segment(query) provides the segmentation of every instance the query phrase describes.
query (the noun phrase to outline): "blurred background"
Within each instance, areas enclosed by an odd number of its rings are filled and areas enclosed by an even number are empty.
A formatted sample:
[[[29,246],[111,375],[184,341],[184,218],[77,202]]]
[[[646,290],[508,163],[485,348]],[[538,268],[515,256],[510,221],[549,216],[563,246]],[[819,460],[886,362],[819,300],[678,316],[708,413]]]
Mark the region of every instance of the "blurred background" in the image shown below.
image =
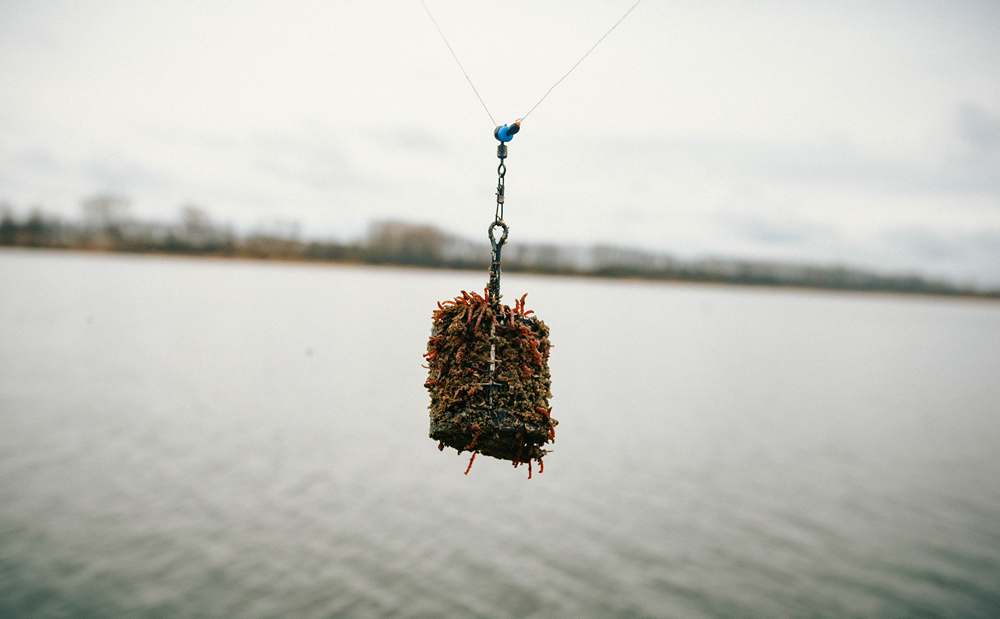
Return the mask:
[[[553,414],[562,425],[541,477],[484,457],[465,478],[465,461],[430,442],[422,358],[436,301],[485,286],[497,164],[492,125],[418,2],[0,2],[0,616],[996,616],[1000,611],[1000,416],[1000,6],[993,2],[771,3],[646,1],[532,114],[509,147],[504,291],[521,296],[552,329]],[[572,3],[426,0],[498,122],[518,119],[633,2],[617,0]]]

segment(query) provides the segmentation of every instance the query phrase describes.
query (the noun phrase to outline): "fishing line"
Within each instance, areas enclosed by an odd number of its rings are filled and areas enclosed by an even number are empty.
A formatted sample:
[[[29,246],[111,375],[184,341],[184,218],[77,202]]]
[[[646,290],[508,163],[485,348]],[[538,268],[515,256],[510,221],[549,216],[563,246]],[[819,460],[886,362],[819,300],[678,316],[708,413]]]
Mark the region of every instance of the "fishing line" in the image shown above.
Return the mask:
[[[524,120],[548,97],[550,93],[564,81],[632,12],[640,4],[641,0],[636,0],[608,30],[602,34],[590,48],[558,79],[549,88],[542,96],[519,120]],[[490,119],[493,127],[498,126],[486,104],[437,21],[427,5],[425,0],[421,0],[421,4],[473,91]]]
[[[527,118],[563,80],[571,74],[598,46],[608,35],[618,27],[639,4],[642,0],[637,0],[594,44],[582,55],[572,67],[549,88],[546,92],[521,118],[523,120]]]
[[[437,21],[426,4],[425,0],[421,0],[422,6],[435,27],[464,76],[470,86],[490,119],[493,127],[498,125],[479,92],[455,52]]]

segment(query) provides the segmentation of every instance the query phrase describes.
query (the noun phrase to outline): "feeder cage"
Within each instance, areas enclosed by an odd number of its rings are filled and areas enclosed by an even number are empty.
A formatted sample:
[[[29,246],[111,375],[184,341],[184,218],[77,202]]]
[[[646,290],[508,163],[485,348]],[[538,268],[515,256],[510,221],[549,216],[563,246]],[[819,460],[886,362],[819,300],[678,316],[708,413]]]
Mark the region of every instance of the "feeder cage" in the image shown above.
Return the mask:
[[[452,447],[460,452],[469,451],[511,461],[515,465],[541,460],[547,452],[542,446],[554,440],[557,421],[550,416],[549,328],[524,307],[524,295],[512,307],[491,302],[489,288],[485,296],[466,292],[452,300],[440,303],[433,315],[432,332],[425,355],[429,371],[425,386],[430,394],[430,437],[439,442],[439,448]]]

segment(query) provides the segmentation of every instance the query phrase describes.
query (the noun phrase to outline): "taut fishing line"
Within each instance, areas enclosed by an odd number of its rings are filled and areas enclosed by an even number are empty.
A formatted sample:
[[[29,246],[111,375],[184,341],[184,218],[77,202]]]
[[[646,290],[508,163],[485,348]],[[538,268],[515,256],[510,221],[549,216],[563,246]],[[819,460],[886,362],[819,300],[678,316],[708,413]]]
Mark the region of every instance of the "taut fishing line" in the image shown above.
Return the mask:
[[[523,121],[547,98],[549,94],[565,80],[632,12],[640,4],[641,0],[636,0],[607,31],[602,34],[567,71],[549,87],[537,102],[517,120]],[[442,40],[491,121],[491,127],[496,127],[497,123],[468,73],[465,69],[442,29],[427,5],[425,0],[420,0],[424,10],[435,27]]]
[[[491,255],[488,284],[482,293],[462,291],[460,296],[438,303],[433,315],[432,330],[424,357],[427,361],[428,377],[424,384],[430,394],[430,436],[442,451],[447,446],[472,453],[464,473],[469,473],[478,453],[513,462],[514,467],[527,463],[528,479],[532,478],[532,461],[538,462],[540,474],[544,469],[545,444],[554,442],[557,422],[550,414],[551,380],[548,364],[550,347],[548,326],[525,307],[526,293],[509,306],[500,302],[501,253],[509,232],[504,216],[507,145],[520,130],[523,121],[631,14],[642,0],[636,0],[521,117],[508,124],[498,124],[425,0],[421,0],[422,6],[488,117],[497,142],[498,174],[494,219],[488,227]]]

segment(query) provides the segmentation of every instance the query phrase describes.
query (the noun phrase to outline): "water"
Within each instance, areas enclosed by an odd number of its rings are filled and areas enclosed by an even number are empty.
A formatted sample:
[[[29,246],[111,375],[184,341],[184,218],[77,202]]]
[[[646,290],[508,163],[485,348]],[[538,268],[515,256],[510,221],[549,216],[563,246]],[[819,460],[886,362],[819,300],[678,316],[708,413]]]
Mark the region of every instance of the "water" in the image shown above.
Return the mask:
[[[438,451],[429,439],[421,360],[435,300],[484,284],[484,274],[8,251],[0,254],[0,616],[536,616],[997,616],[1000,612],[1000,305],[981,302],[507,276],[507,295],[529,290],[528,304],[553,328],[554,415],[563,423],[542,477],[485,457],[464,477],[466,458]]]

